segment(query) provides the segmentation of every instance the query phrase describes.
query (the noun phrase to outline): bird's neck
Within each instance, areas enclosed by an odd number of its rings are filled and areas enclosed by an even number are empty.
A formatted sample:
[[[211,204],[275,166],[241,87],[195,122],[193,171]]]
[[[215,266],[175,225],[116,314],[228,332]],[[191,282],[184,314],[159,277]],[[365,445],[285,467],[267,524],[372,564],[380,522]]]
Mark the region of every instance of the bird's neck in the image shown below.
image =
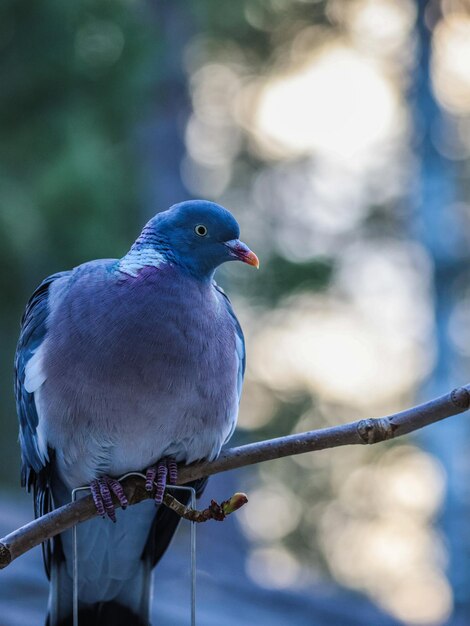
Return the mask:
[[[162,269],[166,267],[175,267],[185,274],[203,283],[212,283],[216,267],[199,262],[194,257],[187,259],[182,255],[176,255],[166,237],[161,233],[157,233],[149,222],[145,227],[129,251],[117,264],[118,271],[129,276],[137,277],[142,269],[151,267]]]
[[[137,248],[133,247],[125,256],[118,261],[117,268],[119,272],[133,277],[137,277],[140,271],[146,267],[152,267],[159,268],[170,263],[164,254],[150,247],[141,247]]]
[[[123,258],[118,261],[118,269],[121,273],[136,277],[143,268],[150,267],[161,268],[165,266],[174,264],[175,258],[173,253],[168,243],[164,238],[160,237],[146,224],[141,234],[129,251]]]
[[[198,267],[190,263],[186,264],[183,260],[176,257],[169,246],[164,245],[152,246],[143,241],[139,238],[126,255],[117,262],[117,270],[121,273],[136,278],[144,268],[152,268],[162,269],[171,267],[185,275],[202,283],[211,284],[214,277],[215,269],[210,268],[205,271]]]

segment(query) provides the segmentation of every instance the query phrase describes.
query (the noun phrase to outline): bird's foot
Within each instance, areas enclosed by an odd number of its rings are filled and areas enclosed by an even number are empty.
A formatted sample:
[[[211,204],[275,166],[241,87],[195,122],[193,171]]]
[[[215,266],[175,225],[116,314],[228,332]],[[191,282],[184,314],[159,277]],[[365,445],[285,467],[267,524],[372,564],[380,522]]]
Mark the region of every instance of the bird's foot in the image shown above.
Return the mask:
[[[156,481],[155,504],[159,505],[162,503],[165,490],[167,484],[176,485],[178,473],[177,470],[177,464],[175,460],[171,458],[161,459],[156,465],[154,465],[148,468],[146,472],[146,480],[145,487],[147,491],[152,491]]]
[[[121,483],[117,480],[105,475],[92,481],[90,485],[91,492],[96,509],[98,513],[101,517],[106,517],[106,515],[114,522],[116,521],[115,508],[112,498],[113,493],[116,497],[124,510],[128,505],[128,501]]]

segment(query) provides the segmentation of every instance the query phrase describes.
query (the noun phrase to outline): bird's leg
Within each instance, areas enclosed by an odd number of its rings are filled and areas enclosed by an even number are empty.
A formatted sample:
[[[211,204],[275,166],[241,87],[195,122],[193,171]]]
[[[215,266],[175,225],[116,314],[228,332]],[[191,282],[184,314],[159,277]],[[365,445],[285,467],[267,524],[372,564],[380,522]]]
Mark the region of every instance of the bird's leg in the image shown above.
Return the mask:
[[[156,465],[154,465],[148,468],[146,472],[146,480],[145,487],[147,491],[152,491],[156,480],[155,504],[159,505],[162,503],[165,490],[167,484],[174,485],[177,483],[177,464],[175,460],[170,458],[160,460]]]
[[[112,492],[116,497],[124,510],[128,505],[128,501],[121,484],[118,480],[105,475],[104,475],[99,478],[94,480],[90,484],[91,492],[95,506],[99,515],[103,517],[107,516],[114,522],[116,521],[115,508],[112,498]]]
[[[172,486],[177,484],[178,475],[178,471],[177,464],[175,460],[176,459],[169,458],[167,461],[169,473],[169,482]]]
[[[162,503],[165,489],[167,481],[168,468],[166,462],[159,462],[157,466],[157,479],[155,497],[155,503],[158,505]]]

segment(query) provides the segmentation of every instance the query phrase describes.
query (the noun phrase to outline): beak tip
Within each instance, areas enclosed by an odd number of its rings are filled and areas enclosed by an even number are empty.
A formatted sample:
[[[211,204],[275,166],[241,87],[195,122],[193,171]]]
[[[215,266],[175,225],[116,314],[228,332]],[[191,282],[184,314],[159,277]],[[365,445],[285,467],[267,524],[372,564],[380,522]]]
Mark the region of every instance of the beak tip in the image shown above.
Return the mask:
[[[252,265],[254,268],[255,266],[258,271],[259,269],[259,260],[255,253],[253,251],[250,255],[250,258],[249,265]]]
[[[257,269],[259,269],[259,260],[257,256],[254,252],[250,251],[243,260],[248,264],[256,268]]]
[[[237,239],[225,243],[225,244],[229,250],[232,257],[258,269],[259,269],[259,260],[256,254],[247,247],[244,243]]]

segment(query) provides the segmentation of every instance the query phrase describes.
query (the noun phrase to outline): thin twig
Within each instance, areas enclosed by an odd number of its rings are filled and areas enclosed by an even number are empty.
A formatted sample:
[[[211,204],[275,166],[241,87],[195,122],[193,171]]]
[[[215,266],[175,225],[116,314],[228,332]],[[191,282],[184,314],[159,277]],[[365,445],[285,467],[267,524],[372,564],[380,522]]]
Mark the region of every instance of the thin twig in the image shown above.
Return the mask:
[[[178,484],[185,484],[199,478],[257,463],[293,455],[346,445],[363,444],[372,444],[404,435],[451,416],[470,409],[470,385],[458,388],[443,396],[396,414],[376,419],[365,419],[338,426],[273,439],[226,450],[213,462],[198,463],[187,466],[180,466],[178,473]],[[68,504],[45,515],[14,531],[0,540],[0,569],[5,567],[16,558],[40,543],[79,523],[94,517],[97,513],[91,495],[72,503]],[[122,482],[129,504],[135,504],[153,495],[145,489],[145,480],[138,477],[129,477]],[[116,499],[115,504],[120,506]]]
[[[203,510],[194,509],[183,504],[168,492],[163,496],[163,503],[175,512],[181,517],[190,521],[201,523],[211,520],[222,521],[229,515],[240,508],[248,502],[247,496],[243,493],[236,493],[229,499],[224,501],[220,504],[213,500],[207,508]]]

